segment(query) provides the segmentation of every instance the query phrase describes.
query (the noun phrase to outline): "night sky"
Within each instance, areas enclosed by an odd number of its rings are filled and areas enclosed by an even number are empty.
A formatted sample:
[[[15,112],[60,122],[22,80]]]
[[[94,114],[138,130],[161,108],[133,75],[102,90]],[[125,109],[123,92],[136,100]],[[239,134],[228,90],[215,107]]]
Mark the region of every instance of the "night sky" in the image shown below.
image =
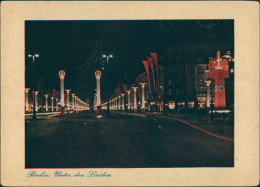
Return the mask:
[[[138,75],[145,71],[142,62],[152,52],[156,52],[159,58],[164,56],[169,49],[175,46],[174,55],[187,56],[198,55],[209,56],[213,56],[218,48],[223,51],[230,50],[234,55],[234,24],[233,20],[149,20],[130,20],[126,21],[25,21],[25,45],[26,87],[30,88],[39,82],[39,79],[44,80],[43,89],[55,89],[59,90],[59,80],[58,71],[62,69],[66,71],[65,82],[65,89],[72,89],[83,101],[87,96],[92,102],[96,83],[94,72],[98,69],[104,68],[101,79],[101,93],[104,95],[112,94],[114,89],[123,82],[132,83]],[[105,61],[102,57],[103,54],[113,54],[113,58],[109,60],[109,63],[103,66]],[[41,56],[35,60],[35,67],[32,66],[32,58],[28,58],[28,54],[34,54],[37,53]],[[182,46],[178,51],[178,46]]]

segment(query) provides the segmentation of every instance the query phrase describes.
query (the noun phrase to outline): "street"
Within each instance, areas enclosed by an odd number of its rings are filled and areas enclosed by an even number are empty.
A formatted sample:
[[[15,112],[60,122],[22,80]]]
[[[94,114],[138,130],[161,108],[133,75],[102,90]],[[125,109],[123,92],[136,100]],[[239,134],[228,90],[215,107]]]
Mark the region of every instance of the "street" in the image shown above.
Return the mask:
[[[148,115],[145,117],[115,113],[111,113],[110,118],[105,115],[83,114],[78,114],[63,116],[55,115],[42,118],[35,120],[26,119],[26,137],[25,148],[26,168],[141,168],[164,167],[234,167],[234,142],[216,137],[191,127],[191,126],[157,115]]]

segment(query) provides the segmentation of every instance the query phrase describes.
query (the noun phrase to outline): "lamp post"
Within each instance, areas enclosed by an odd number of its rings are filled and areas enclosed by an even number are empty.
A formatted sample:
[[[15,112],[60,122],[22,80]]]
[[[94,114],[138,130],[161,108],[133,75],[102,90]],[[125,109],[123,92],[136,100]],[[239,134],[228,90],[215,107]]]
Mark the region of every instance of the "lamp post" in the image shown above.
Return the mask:
[[[112,54],[108,55],[104,54],[101,56],[104,58],[106,58],[106,64],[109,64],[109,59],[114,57],[113,56]],[[108,95],[106,99],[108,103],[107,104],[107,114],[109,117],[110,109],[109,102],[109,98]],[[104,69],[104,67],[101,68]]]
[[[65,114],[64,99],[64,84],[65,72],[64,70],[60,70],[59,72],[60,82],[60,99],[61,111],[61,115],[64,115]]]
[[[28,54],[28,57],[31,58],[32,58],[33,62],[33,69],[35,75],[35,58],[38,58],[39,56],[39,54],[35,54],[31,55],[33,54]],[[36,100],[35,93],[34,92],[34,97],[33,101],[34,99],[33,108],[33,115],[32,119],[36,119],[37,117],[36,116],[35,101]],[[34,79],[35,81],[35,78]]]

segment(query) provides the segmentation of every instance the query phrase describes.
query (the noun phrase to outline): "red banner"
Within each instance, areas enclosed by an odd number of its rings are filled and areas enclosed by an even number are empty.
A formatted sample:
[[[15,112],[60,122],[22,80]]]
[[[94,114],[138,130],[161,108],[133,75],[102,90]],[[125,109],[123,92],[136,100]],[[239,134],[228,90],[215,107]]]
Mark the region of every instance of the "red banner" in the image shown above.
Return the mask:
[[[150,53],[154,62],[154,63],[156,67],[157,74],[157,78],[158,90],[159,88],[159,77],[158,66],[157,53]]]
[[[151,92],[150,86],[150,82],[149,71],[148,61],[143,61],[143,63],[147,73],[148,81],[149,92]]]
[[[124,92],[127,92],[127,85],[123,85]]]
[[[153,65],[153,61],[151,57],[147,57],[147,61],[148,61],[152,71],[153,79],[153,84],[154,82],[153,86],[154,84],[153,88],[154,86],[154,91],[156,91],[155,81],[154,70]]]
[[[225,78],[228,78],[229,76],[229,72],[228,70],[229,68],[228,62],[225,58],[224,60],[220,59],[218,60],[210,60],[209,63],[209,69],[208,78],[212,78],[215,79],[215,108],[222,108],[226,107],[225,86]]]

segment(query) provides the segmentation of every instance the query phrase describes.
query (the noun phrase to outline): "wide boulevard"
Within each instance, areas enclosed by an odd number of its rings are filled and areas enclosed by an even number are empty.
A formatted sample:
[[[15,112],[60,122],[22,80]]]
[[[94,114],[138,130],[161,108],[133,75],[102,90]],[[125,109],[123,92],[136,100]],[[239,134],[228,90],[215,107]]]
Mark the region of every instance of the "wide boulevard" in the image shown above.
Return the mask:
[[[26,146],[25,153],[26,163],[26,168],[130,168],[175,167],[234,167],[234,142],[213,136],[183,123],[157,115],[138,116],[126,114],[111,113],[109,117],[102,115],[88,114],[86,113],[63,116],[55,115],[50,115],[33,120],[27,119],[25,125],[26,133],[25,131]]]

